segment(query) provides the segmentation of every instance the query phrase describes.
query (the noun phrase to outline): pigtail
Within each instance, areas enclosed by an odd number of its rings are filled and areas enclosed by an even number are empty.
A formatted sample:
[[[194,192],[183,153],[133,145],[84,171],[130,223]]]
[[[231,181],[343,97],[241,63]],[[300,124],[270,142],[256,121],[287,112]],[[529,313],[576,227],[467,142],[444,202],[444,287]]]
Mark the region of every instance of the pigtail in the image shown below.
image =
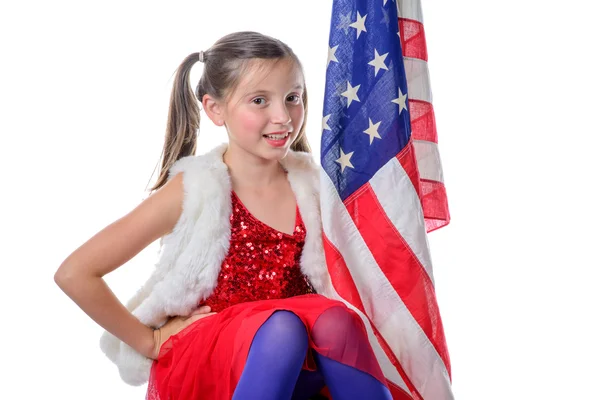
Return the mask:
[[[186,58],[177,69],[171,94],[169,107],[168,118],[162,155],[161,169],[157,182],[150,190],[151,192],[157,190],[167,182],[170,167],[179,159],[190,155],[195,155],[197,143],[197,134],[200,122],[200,108],[195,94],[189,82],[191,69],[199,59],[199,53],[193,53]]]

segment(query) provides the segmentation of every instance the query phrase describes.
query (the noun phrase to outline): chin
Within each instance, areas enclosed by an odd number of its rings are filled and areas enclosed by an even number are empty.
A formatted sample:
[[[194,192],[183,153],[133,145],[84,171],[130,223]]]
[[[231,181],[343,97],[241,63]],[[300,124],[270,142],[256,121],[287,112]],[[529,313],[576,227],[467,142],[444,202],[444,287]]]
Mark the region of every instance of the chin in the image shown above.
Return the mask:
[[[267,159],[275,159],[279,160],[284,158],[287,155],[291,148],[291,145],[295,139],[295,136],[289,137],[286,144],[280,147],[271,145],[265,141],[257,148],[258,153],[262,156]]]
[[[278,161],[284,158],[288,153],[290,149],[290,145],[282,148],[269,148],[265,151],[260,151],[259,154],[261,157],[270,160],[276,160]]]

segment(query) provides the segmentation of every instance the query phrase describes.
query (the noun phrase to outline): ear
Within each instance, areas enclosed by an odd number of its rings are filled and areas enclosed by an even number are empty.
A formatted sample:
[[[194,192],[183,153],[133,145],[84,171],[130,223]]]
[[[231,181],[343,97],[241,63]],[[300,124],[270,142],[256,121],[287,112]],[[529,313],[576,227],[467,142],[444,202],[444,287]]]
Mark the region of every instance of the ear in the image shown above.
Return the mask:
[[[224,118],[225,120],[224,106],[221,102],[213,98],[209,94],[204,94],[202,101],[202,106],[208,116],[215,125],[219,126],[223,126],[225,123]]]

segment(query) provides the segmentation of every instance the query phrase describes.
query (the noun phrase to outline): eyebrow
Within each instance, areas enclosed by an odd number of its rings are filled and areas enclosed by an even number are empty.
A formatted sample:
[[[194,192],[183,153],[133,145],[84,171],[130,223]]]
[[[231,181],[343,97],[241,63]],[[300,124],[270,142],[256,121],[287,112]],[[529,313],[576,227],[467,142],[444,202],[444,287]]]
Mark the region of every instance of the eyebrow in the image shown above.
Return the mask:
[[[255,89],[257,90],[250,91],[244,94],[242,97],[245,97],[251,95],[260,93],[273,94],[273,92],[267,90]],[[298,84],[291,89],[293,90],[300,89],[304,89],[304,87],[302,85]]]

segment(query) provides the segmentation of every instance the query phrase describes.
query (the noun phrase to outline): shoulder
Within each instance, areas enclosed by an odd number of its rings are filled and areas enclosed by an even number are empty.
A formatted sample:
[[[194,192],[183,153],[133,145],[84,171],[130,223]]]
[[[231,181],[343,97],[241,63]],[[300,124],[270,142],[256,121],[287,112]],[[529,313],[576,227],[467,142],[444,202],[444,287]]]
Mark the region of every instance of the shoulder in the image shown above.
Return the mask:
[[[217,170],[223,169],[224,165],[222,160],[222,156],[226,148],[226,144],[222,144],[214,149],[201,155],[194,155],[183,157],[178,160],[170,167],[169,172],[170,177],[180,172],[189,172],[196,173],[211,172]]]
[[[223,190],[222,187],[227,184],[229,177],[226,165],[222,161],[222,155],[226,148],[226,144],[218,147],[206,153],[199,155],[186,156],[176,161],[169,169],[169,180],[178,175],[182,176],[184,199],[184,210],[188,210],[192,211],[201,206],[203,198],[214,196]]]

